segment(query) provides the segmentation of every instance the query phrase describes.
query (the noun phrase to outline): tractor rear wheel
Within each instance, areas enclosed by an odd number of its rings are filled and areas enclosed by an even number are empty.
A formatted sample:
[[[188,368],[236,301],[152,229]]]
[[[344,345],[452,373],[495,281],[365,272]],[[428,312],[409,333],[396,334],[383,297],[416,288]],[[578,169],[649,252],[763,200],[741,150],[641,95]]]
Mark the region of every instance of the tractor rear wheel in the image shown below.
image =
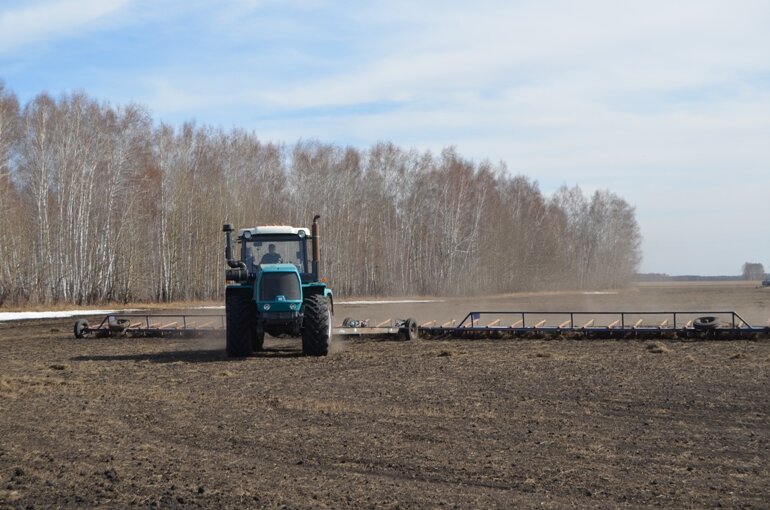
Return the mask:
[[[304,302],[304,314],[302,328],[302,347],[304,355],[315,356],[324,356],[328,354],[330,348],[332,337],[332,325],[330,308],[328,298],[318,295],[311,295]]]
[[[226,293],[226,351],[228,357],[244,357],[251,354],[257,332],[256,306],[251,295],[251,289],[235,288],[227,288]]]

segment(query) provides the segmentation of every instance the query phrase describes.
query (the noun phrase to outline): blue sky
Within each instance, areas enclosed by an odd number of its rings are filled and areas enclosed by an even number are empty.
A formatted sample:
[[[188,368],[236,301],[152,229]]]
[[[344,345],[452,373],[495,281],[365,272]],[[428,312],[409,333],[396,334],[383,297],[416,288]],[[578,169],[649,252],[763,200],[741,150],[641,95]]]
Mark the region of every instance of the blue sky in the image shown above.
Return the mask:
[[[114,104],[142,103],[156,119],[176,124],[189,120],[216,126],[248,128],[266,140],[291,142],[308,138],[365,148],[381,140],[435,152],[452,144],[468,159],[504,162],[510,172],[536,179],[547,194],[564,184],[615,191],[635,207],[644,238],[642,271],[675,274],[738,274],[746,261],[770,265],[770,1],[570,1],[562,0],[454,2],[445,0],[368,2],[310,0],[162,1],[134,0],[32,0],[0,2],[0,79],[25,102],[43,90],[55,94],[80,90]]]

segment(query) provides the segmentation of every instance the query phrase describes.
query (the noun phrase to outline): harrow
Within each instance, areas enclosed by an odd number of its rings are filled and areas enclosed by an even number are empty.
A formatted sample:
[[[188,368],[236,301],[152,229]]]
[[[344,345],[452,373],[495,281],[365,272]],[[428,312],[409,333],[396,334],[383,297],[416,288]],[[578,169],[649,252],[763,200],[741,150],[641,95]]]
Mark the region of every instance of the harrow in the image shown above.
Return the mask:
[[[126,313],[109,313],[95,326],[91,326],[86,319],[79,319],[74,326],[74,334],[76,338],[94,337],[99,338],[128,336],[133,337],[180,337],[185,338],[215,335],[224,333],[226,325],[226,314],[148,314]],[[413,319],[390,319],[372,326],[368,320],[356,320],[347,317],[341,325],[332,330],[335,336],[365,336],[402,337],[406,339],[415,339],[419,336],[417,322]]]
[[[663,338],[724,340],[770,338],[770,320],[767,327],[754,327],[734,311],[600,311],[582,312],[570,311],[562,312],[544,311],[522,312],[476,311],[467,314],[463,320],[456,324],[449,322],[441,325],[431,322],[421,324],[418,329],[420,338],[448,338],[471,339],[504,338],[558,338],[611,339],[642,339]]]
[[[602,339],[650,339],[657,338],[719,340],[754,339],[770,338],[770,325],[759,327],[751,325],[734,311],[559,311],[472,311],[460,321],[450,321],[440,324],[435,320],[420,324],[414,319],[390,319],[378,323],[346,317],[332,332],[337,337],[375,337],[414,340],[418,338],[429,339],[482,339],[545,338]],[[85,319],[77,320],[73,331],[76,338],[129,336],[136,337],[196,337],[223,334],[226,322],[224,314],[158,314],[115,313],[106,315],[97,326],[91,327]]]
[[[221,314],[147,314],[125,313],[112,313],[105,316],[97,326],[92,327],[87,320],[81,319],[76,322],[74,328],[74,334],[76,338],[83,338],[91,336],[99,338],[123,336],[142,337],[199,337],[222,333],[225,329],[225,316]]]

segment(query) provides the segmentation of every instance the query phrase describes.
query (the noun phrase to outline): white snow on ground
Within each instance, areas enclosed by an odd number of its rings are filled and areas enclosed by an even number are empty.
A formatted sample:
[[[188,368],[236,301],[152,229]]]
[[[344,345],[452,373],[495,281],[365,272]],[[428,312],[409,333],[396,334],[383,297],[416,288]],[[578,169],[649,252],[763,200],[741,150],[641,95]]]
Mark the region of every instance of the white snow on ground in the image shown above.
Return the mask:
[[[136,310],[71,310],[67,311],[47,311],[25,312],[0,312],[0,322],[20,320],[63,318],[87,315],[104,315],[112,313],[124,313]],[[419,303],[443,302],[445,300],[424,300],[379,300],[339,301],[335,304],[361,305]],[[196,308],[200,309],[224,309],[224,306],[206,306]],[[163,313],[159,309],[158,313]]]
[[[444,302],[444,300],[431,300],[426,300],[371,300],[349,301],[335,301],[335,305],[336,304],[358,305],[363,304],[392,304],[415,303],[425,303]]]
[[[63,318],[86,315],[100,315],[118,312],[124,312],[128,310],[73,310],[69,311],[53,311],[31,312],[0,312],[0,322],[17,320],[40,319],[59,318]]]
[[[335,304],[356,305],[381,304],[392,304],[415,303],[421,303],[444,302],[444,300],[434,300],[426,299],[424,300],[365,300],[343,301],[335,301]],[[196,309],[223,309],[226,307],[221,305],[219,306],[206,306],[196,307]]]

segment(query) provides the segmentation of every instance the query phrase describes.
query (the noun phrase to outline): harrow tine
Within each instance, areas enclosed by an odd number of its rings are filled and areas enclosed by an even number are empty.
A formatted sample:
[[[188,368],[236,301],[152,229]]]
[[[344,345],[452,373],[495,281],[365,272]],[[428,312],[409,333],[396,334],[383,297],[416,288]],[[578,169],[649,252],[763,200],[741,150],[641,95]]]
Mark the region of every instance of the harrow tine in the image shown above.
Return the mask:
[[[639,319],[634,325],[633,328],[637,328],[643,323],[643,319]]]
[[[501,319],[497,319],[488,324],[486,327],[491,327],[500,325]]]
[[[565,328],[566,326],[570,324],[571,321],[568,319],[561,323],[558,327],[561,329]]]
[[[667,326],[670,320],[666,319],[660,324],[659,328],[663,328]]]
[[[422,327],[427,327],[430,325],[434,325],[438,322],[436,320],[432,320],[424,323],[419,326]]]
[[[523,320],[521,319],[518,320],[509,327],[514,328],[515,328],[519,326],[521,324],[523,324]]]
[[[545,325],[547,321],[548,320],[544,320],[546,319],[542,320],[535,325],[534,328],[539,328]]]
[[[457,320],[453,319],[441,325],[442,328],[444,328],[455,325],[456,321]]]
[[[616,320],[607,326],[607,329],[612,329],[616,327],[621,322],[620,319],[618,319]]]
[[[390,324],[391,320],[390,318],[389,318],[384,321],[376,325],[375,327],[383,327],[387,324]]]
[[[595,321],[594,319],[591,319],[582,326],[583,328],[587,328],[593,326]]]

